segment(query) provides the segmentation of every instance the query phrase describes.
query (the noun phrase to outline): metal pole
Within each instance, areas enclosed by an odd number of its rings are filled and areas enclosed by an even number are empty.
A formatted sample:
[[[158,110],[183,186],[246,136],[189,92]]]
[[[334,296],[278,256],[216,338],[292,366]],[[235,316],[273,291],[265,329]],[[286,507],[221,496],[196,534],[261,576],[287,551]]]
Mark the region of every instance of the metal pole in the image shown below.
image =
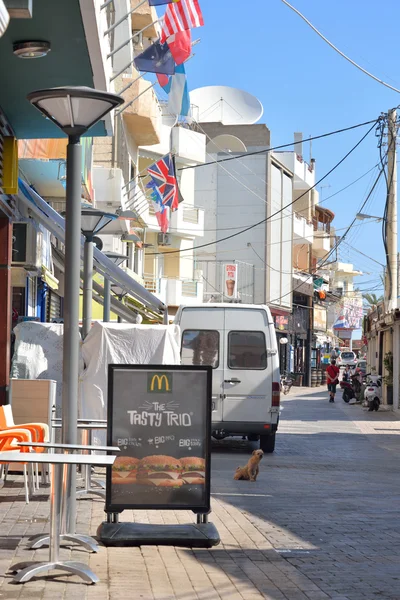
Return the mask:
[[[391,280],[391,285],[389,285],[389,274],[387,274],[386,281],[386,288],[390,294],[388,297],[388,310],[394,310],[397,306],[398,271],[397,256],[398,251],[397,212],[397,176],[396,147],[397,127],[396,123],[397,115],[396,110],[393,109],[388,112],[388,160],[387,168],[388,180],[388,198],[387,221],[386,231],[387,247],[387,261],[390,268]]]
[[[117,116],[118,116],[130,106],[139,98],[145,93],[155,86],[157,82],[155,82],[149,86],[144,90],[137,96],[134,98],[127,104],[122,107],[122,109],[117,112],[116,111]]]
[[[62,407],[62,442],[66,444],[77,444],[77,429],[79,382],[79,307],[80,285],[80,271],[81,259],[80,255],[81,225],[81,179],[82,149],[80,143],[80,138],[71,136],[67,148],[66,202],[65,237],[65,278],[64,311],[63,362]],[[69,471],[66,501],[66,505],[69,509],[68,532],[74,532],[76,519],[76,470],[73,466]]]
[[[104,278],[104,293],[103,316],[103,322],[109,322],[110,320],[110,316],[111,294],[111,282],[108,278]]]
[[[148,0],[142,0],[138,5],[133,8],[125,15],[104,32],[104,36],[108,35],[111,32],[119,25],[125,21],[134,12]]]
[[[107,59],[110,58],[116,53],[127,45],[146,30],[160,21],[162,19],[157,19],[157,20],[147,25],[143,28],[135,33],[134,35],[129,38],[122,44],[117,48],[112,50],[112,52],[107,55]]]
[[[82,334],[84,340],[86,338],[90,331],[92,323],[92,311],[93,289],[93,238],[88,237],[85,239],[84,250],[84,261],[83,270],[84,274],[83,285],[83,321]]]

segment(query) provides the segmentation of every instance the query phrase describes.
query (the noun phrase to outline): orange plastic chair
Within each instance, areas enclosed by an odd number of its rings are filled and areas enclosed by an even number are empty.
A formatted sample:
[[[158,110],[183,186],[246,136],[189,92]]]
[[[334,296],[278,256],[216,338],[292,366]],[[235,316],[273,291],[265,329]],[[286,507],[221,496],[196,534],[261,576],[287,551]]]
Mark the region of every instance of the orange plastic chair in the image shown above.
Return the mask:
[[[2,477],[4,469],[4,483],[5,483],[8,471],[7,452],[14,451],[12,452],[18,451],[22,454],[29,451],[29,447],[19,447],[15,442],[31,442],[32,440],[31,433],[25,429],[15,429],[11,431],[0,431],[0,478]],[[30,471],[30,480],[29,482],[26,463],[23,463],[23,459],[21,456],[23,467],[25,495],[25,500],[28,505],[29,501],[29,492],[34,490],[34,483],[33,464],[29,463]]]
[[[0,407],[0,430],[3,430],[17,427],[31,431],[32,437],[32,441],[36,441],[41,442],[49,441],[49,426],[44,423],[34,423],[15,424],[12,412],[12,405],[5,405]]]

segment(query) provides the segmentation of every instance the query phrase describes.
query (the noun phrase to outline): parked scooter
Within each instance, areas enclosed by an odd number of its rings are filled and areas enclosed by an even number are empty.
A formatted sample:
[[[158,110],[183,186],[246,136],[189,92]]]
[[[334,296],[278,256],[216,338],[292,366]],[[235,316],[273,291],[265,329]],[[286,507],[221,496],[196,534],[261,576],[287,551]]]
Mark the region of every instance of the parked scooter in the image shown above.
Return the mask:
[[[288,394],[293,384],[294,379],[293,378],[292,374],[286,372],[282,375],[281,373],[280,380],[280,387],[281,391],[284,395]]]
[[[342,397],[345,402],[353,404],[357,402],[361,389],[362,384],[361,382],[359,373],[356,372],[350,375],[350,380],[342,380],[340,383],[340,387],[343,391]]]
[[[369,411],[378,411],[380,405],[382,401],[382,376],[378,375],[374,375],[368,374],[367,379],[366,387],[364,393],[364,399],[363,406],[368,408]]]

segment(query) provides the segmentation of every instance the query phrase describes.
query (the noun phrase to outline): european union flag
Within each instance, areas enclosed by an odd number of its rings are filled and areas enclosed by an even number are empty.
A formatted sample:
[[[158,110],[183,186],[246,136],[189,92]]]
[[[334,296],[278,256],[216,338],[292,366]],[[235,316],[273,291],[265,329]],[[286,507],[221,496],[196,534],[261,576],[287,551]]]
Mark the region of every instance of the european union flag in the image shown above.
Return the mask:
[[[134,59],[135,67],[140,71],[156,73],[160,74],[171,75],[175,73],[175,62],[167,43],[162,44],[158,41],[150,46]]]

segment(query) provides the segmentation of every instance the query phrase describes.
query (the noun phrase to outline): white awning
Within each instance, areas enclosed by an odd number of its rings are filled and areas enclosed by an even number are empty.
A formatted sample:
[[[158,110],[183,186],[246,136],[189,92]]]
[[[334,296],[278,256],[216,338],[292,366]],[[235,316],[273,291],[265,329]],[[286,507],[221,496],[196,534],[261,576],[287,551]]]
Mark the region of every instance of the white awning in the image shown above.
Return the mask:
[[[96,264],[96,271],[124,290],[123,291],[137,299],[142,305],[162,317],[166,311],[166,306],[156,297],[116,265],[101,252],[96,248],[94,248],[94,257]],[[65,242],[65,222],[64,218],[45,202],[46,201],[24,182],[19,178],[19,191],[18,198],[31,212],[33,218],[39,222],[64,244]],[[84,237],[81,236],[81,255],[83,260]]]

